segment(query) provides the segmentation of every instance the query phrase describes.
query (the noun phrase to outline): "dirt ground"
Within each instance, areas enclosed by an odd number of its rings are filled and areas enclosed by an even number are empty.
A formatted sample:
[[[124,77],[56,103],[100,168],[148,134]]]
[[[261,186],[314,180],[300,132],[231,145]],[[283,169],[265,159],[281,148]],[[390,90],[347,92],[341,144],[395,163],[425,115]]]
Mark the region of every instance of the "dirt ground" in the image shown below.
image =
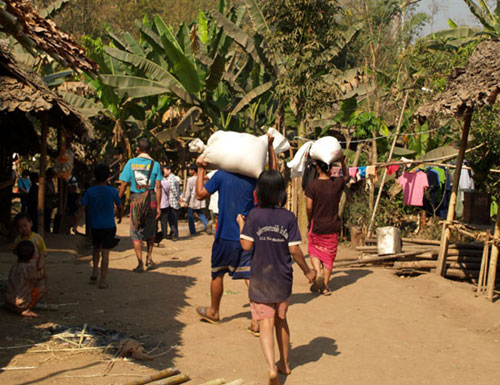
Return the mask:
[[[245,332],[250,320],[245,283],[227,279],[222,304],[222,321],[218,326],[200,322],[194,310],[195,305],[209,305],[210,255],[212,237],[205,234],[188,238],[186,223],[181,223],[181,239],[175,242],[163,240],[163,247],[154,249],[154,258],[159,265],[158,269],[140,274],[131,271],[136,262],[128,232],[128,223],[124,223],[117,229],[122,241],[110,257],[109,290],[100,290],[87,283],[90,272],[90,256],[77,256],[76,251],[83,240],[77,236],[50,235],[47,240],[52,251],[48,260],[50,303],[63,304],[58,311],[39,311],[39,319],[23,319],[0,308],[0,384],[115,384],[124,383],[175,365],[193,379],[187,384],[198,384],[220,377],[230,380],[241,378],[246,382],[266,384],[266,369],[258,339]],[[438,384],[499,384],[500,348],[500,301],[493,303],[474,296],[473,286],[467,283],[444,280],[431,273],[413,278],[400,278],[387,269],[377,268],[335,269],[332,279],[333,294],[329,297],[311,295],[302,273],[296,269],[288,318],[291,330],[291,376],[281,378],[281,384],[396,384],[401,385]],[[144,343],[147,350],[160,355],[152,361],[117,360],[110,369],[113,353],[104,353],[99,350],[71,352],[64,351],[40,352],[50,346],[52,350],[73,347],[61,345],[32,345],[48,343],[47,328],[53,324],[82,327],[84,323],[122,332]],[[15,258],[4,244],[0,252],[0,273],[6,273]],[[353,252],[342,246],[339,258],[353,257]]]

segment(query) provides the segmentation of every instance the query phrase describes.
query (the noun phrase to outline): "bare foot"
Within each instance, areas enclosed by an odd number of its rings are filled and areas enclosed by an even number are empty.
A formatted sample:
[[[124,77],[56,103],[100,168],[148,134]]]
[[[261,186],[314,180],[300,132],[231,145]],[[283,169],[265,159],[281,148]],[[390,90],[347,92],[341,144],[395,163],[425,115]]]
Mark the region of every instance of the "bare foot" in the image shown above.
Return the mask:
[[[280,384],[277,371],[275,370],[269,372],[269,385],[280,385]]]
[[[33,318],[38,317],[38,314],[37,314],[30,309],[28,309],[24,310],[21,314],[22,316],[27,317],[31,317]]]
[[[278,372],[284,375],[288,375],[291,374],[291,370],[287,361],[287,363],[280,361],[277,366]]]

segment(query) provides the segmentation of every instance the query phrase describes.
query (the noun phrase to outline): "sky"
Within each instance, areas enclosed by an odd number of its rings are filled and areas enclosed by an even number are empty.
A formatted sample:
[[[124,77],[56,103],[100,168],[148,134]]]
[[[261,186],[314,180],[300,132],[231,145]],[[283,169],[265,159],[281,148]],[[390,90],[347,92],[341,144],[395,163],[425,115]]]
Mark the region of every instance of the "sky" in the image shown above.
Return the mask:
[[[433,8],[436,10],[432,24],[426,26],[426,27],[422,33],[422,35],[448,28],[448,19],[450,18],[458,24],[463,25],[477,26],[478,24],[463,0],[422,0],[417,9],[430,15]],[[490,0],[489,3],[494,5],[495,1]]]

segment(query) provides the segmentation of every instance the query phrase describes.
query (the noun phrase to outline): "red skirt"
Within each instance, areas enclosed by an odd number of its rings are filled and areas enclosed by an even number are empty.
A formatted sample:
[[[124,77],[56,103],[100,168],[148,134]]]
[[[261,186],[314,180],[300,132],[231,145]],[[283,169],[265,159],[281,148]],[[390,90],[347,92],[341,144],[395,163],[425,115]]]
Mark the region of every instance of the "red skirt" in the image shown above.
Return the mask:
[[[308,235],[308,252],[311,257],[315,257],[319,259],[322,263],[325,269],[330,270],[333,268],[333,264],[337,254],[338,240],[338,233],[330,234],[314,234],[312,231],[312,223]]]

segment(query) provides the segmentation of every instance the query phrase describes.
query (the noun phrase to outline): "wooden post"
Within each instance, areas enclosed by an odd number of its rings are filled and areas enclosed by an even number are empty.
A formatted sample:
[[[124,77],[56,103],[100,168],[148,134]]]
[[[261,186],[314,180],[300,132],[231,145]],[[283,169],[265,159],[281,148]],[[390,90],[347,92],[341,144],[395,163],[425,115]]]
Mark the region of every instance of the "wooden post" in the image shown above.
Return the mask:
[[[450,235],[449,223],[454,219],[458,190],[462,166],[467,145],[473,110],[469,108],[465,113],[464,122],[464,127],[462,133],[461,143],[458,155],[451,195],[446,220],[443,224],[437,268],[436,269],[436,274],[443,276],[445,276],[447,254]]]
[[[500,242],[500,210],[497,215],[494,233],[493,238],[493,242],[491,256],[490,260],[488,280],[487,293],[487,298],[492,302],[493,298],[496,280],[496,273],[498,261],[499,251],[499,247],[498,243]]]
[[[44,222],[45,200],[46,173],[47,163],[47,151],[48,123],[48,116],[46,112],[41,116],[41,135],[40,166],[39,179],[38,202],[37,212],[38,220],[38,225],[37,232],[44,238]]]
[[[369,224],[366,238],[371,238],[373,224],[376,213],[381,197],[381,196],[386,179],[387,175],[387,168],[384,168],[384,172],[380,186],[375,204],[373,208],[372,215]],[[387,161],[388,163],[391,160],[400,130],[408,98],[408,93],[406,93],[401,113],[399,118],[395,136],[394,137],[389,155]]]
[[[485,242],[484,244],[482,256],[481,260],[480,271],[476,293],[476,296],[480,295],[484,292],[485,288],[485,281],[487,273],[487,269],[489,253],[489,242],[490,238],[489,236],[489,232],[486,232]]]

